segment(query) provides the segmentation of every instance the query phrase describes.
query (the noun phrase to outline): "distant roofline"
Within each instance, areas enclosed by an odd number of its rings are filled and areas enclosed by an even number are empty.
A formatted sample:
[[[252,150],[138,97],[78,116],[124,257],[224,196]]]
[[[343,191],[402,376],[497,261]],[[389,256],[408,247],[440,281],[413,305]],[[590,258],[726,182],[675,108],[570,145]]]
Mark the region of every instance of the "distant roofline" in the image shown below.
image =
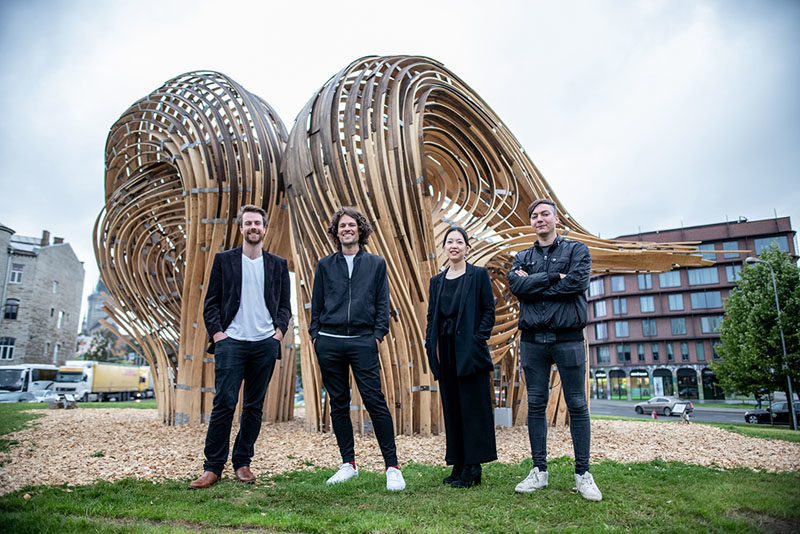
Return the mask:
[[[685,226],[674,228],[652,230],[620,235],[612,239],[620,239],[628,237],[634,237],[649,234],[656,234],[674,231],[688,230],[705,228],[729,225],[735,225],[784,220],[791,221],[789,216],[784,217],[776,217],[765,219],[739,221],[741,220],[729,221],[725,221],[692,226]],[[789,224],[789,233],[797,233],[794,229],[791,228],[791,224]]]

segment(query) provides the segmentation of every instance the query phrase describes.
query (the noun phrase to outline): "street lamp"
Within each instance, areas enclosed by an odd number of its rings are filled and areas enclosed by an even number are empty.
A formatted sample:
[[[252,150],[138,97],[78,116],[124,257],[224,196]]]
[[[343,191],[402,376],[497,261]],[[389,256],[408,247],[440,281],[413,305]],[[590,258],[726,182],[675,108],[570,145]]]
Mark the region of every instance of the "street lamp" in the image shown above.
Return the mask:
[[[796,412],[794,406],[794,399],[790,374],[787,362],[788,358],[785,343],[784,335],[780,315],[780,309],[777,288],[775,273],[772,267],[768,262],[752,257],[747,257],[744,261],[748,264],[753,264],[758,263],[765,264],[770,270],[775,298],[778,317],[778,322],[783,353],[783,363],[782,367],[786,374],[788,386],[788,391],[789,397],[788,401],[791,417],[792,429],[797,430],[797,421]]]

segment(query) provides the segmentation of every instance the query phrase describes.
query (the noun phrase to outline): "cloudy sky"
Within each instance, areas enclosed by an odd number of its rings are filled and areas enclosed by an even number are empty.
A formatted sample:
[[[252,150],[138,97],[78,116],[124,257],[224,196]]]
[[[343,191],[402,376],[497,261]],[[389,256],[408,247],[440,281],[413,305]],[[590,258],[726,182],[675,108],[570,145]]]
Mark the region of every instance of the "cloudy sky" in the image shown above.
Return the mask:
[[[272,104],[290,130],[295,116],[316,89],[351,60],[365,55],[416,54],[437,58],[474,88],[507,124],[571,212],[587,229],[604,237],[657,229],[712,223],[743,216],[752,220],[790,215],[796,228],[800,213],[800,2],[775,0],[667,1],[440,1],[366,2],[362,1],[272,2],[61,0],[1,0],[0,5],[0,116],[0,222],[24,235],[38,236],[44,228],[68,240],[86,267],[86,294],[97,281],[91,237],[94,223],[103,203],[103,150],[109,127],[128,106],[176,75],[196,69],[220,70]]]

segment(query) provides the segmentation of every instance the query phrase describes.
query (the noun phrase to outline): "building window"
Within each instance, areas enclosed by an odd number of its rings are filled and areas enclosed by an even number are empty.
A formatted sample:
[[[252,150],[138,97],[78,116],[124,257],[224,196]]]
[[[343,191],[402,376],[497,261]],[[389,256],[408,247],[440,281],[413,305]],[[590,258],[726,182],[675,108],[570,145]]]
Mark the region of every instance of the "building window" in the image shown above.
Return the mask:
[[[737,282],[741,280],[741,265],[728,265],[725,267],[726,271],[726,278],[728,282]]]
[[[10,276],[9,283],[14,284],[22,284],[23,271],[24,265],[20,264],[12,264]]]
[[[715,250],[713,242],[708,244],[701,244],[697,246],[698,251],[711,251]],[[716,258],[716,254],[712,253],[702,253],[702,259],[714,261]]]
[[[0,360],[12,360],[14,351],[15,342],[15,338],[9,337],[2,337],[0,340]]]
[[[616,275],[611,277],[611,288],[612,292],[625,292],[625,279],[624,275]]]
[[[595,326],[596,340],[608,339],[608,335],[607,324],[605,323],[596,323]]]
[[[683,294],[680,293],[676,294],[672,294],[668,296],[668,302],[669,310],[673,311],[682,310],[684,309],[684,303]]]
[[[600,301],[593,302],[594,312],[594,317],[605,317],[607,313],[606,308],[606,303],[605,299]]]
[[[596,278],[590,281],[589,292],[589,296],[592,297],[598,296],[604,294],[604,289],[603,278]]]
[[[51,308],[50,313],[50,317],[53,317],[54,316],[54,312],[55,312],[54,308]]]
[[[715,361],[720,359],[720,357],[717,351],[717,347],[722,343],[720,342],[712,342],[712,357]]]
[[[617,347],[617,352],[618,362],[622,363],[631,361],[630,345],[626,344],[618,344]]]
[[[629,337],[629,330],[628,321],[616,321],[615,324],[615,333],[616,337]]]
[[[660,357],[659,350],[659,346],[656,342],[651,345],[651,350],[654,363],[655,362],[659,361]]]
[[[723,317],[721,316],[709,316],[705,317],[701,317],[701,331],[704,333],[715,333],[719,331]]]
[[[59,281],[53,281],[52,286],[52,291],[54,294],[57,293],[59,283],[57,282]]]
[[[597,360],[598,364],[606,364],[610,363],[610,352],[608,346],[601,346],[597,348]]]
[[[697,360],[700,361],[705,361],[705,356],[704,343],[702,342],[697,342],[696,344],[696,348]]]
[[[671,343],[666,343],[666,347],[667,361],[674,361],[674,351],[673,344]]]
[[[638,361],[640,362],[644,362],[645,360],[645,349],[644,344],[638,344],[637,351]]]
[[[57,343],[54,348],[53,355],[53,362],[54,364],[58,362],[58,357],[60,350],[60,343]]]
[[[59,311],[58,314],[57,323],[56,328],[60,329],[62,326],[65,313],[64,311]]]
[[[627,314],[627,298],[616,298],[612,300],[613,306],[613,313],[616,315],[620,315]]]
[[[718,308],[722,307],[721,294],[719,291],[710,291],[708,292],[693,293],[690,295],[691,299],[691,305],[692,309],[697,309]]]
[[[688,343],[682,341],[681,346],[681,355],[682,361],[686,362],[689,361],[689,350]]]
[[[724,242],[722,246],[723,250],[729,251],[734,250],[739,250],[738,243],[737,241],[727,241],[729,242]],[[739,258],[739,253],[725,253],[723,258]]]
[[[672,335],[686,335],[686,325],[685,318],[681,317],[679,318],[671,318],[671,329]]]
[[[657,332],[656,319],[642,319],[642,330],[643,336],[656,336]]]
[[[688,275],[689,285],[702,285],[719,283],[718,270],[716,267],[708,267],[706,268],[697,268],[688,270]]]
[[[660,273],[659,276],[659,283],[661,288],[680,287],[681,283],[680,278],[680,271],[668,271],[670,272]]]
[[[759,238],[754,240],[755,247],[755,251],[756,255],[760,255],[763,250],[767,248],[772,244],[775,243],[780,251],[789,252],[788,244],[788,240],[786,236],[773,236],[775,237]]]
[[[638,274],[638,289],[643,290],[652,289],[652,275],[649,273],[644,273],[642,274]]]
[[[654,296],[641,296],[640,299],[640,312],[645,313],[654,312]]]
[[[19,306],[19,299],[10,298],[6,300],[4,314],[4,320],[16,320],[17,318]]]
[[[45,357],[49,355],[50,351],[50,346],[51,346],[50,342],[46,342],[45,345],[44,355]]]

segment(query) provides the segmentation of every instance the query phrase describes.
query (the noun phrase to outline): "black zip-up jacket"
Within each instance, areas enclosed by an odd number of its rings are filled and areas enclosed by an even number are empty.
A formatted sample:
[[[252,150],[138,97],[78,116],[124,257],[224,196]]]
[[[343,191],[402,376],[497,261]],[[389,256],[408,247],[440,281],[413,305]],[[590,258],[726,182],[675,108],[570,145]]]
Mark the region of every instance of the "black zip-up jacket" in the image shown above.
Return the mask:
[[[347,263],[341,251],[322,258],[317,265],[314,279],[311,306],[311,321],[309,327],[309,333],[312,339],[316,339],[320,331],[332,334],[357,336],[370,334],[380,341],[389,332],[389,292],[386,263],[382,257],[359,250],[354,259],[352,277],[348,276]]]
[[[587,301],[585,293],[589,284],[591,259],[588,247],[582,243],[557,236],[553,244],[543,250],[537,241],[534,246],[515,255],[512,269],[508,275],[510,290],[520,301],[519,329],[522,333],[521,340],[532,342],[550,342],[583,340],[582,330],[587,323]],[[525,277],[515,274],[518,269],[524,270],[529,276]],[[559,273],[567,276],[562,279]]]

